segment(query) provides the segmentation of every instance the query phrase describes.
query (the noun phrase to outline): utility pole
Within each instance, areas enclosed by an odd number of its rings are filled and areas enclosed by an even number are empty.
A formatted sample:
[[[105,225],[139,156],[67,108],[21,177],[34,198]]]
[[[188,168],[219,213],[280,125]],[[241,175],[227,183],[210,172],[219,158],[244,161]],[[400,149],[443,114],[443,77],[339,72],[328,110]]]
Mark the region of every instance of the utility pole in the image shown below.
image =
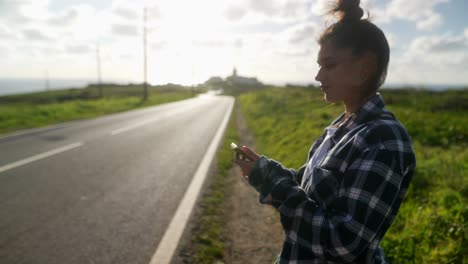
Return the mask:
[[[99,43],[98,41],[96,50],[97,66],[97,72],[98,84],[99,93],[99,97],[103,97],[103,90],[101,82],[101,65],[100,52],[100,48]]]
[[[144,88],[143,95],[143,101],[147,100],[148,96],[147,77],[147,30],[146,26],[147,20],[147,9],[145,5],[143,12],[143,60],[144,65],[143,66],[144,75],[143,88]]]
[[[49,73],[47,69],[45,72],[45,86],[47,92],[48,90],[49,92],[50,88]]]
[[[192,61],[191,76],[192,74],[191,78],[192,76],[191,81],[191,91],[193,95],[195,92],[195,72],[194,74],[195,69],[193,61]]]

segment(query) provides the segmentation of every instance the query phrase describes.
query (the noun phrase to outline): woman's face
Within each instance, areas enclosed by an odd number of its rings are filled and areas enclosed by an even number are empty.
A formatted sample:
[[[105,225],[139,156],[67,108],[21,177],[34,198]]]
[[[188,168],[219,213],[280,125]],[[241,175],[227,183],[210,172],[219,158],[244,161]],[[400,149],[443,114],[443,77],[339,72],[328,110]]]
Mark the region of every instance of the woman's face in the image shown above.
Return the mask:
[[[321,89],[324,94],[325,100],[329,102],[340,102],[351,103],[362,99],[363,85],[366,78],[363,68],[365,65],[361,57],[353,56],[351,49],[343,48],[337,48],[332,42],[327,41],[320,47],[318,55],[318,63],[320,68],[315,78],[317,81],[321,83]]]

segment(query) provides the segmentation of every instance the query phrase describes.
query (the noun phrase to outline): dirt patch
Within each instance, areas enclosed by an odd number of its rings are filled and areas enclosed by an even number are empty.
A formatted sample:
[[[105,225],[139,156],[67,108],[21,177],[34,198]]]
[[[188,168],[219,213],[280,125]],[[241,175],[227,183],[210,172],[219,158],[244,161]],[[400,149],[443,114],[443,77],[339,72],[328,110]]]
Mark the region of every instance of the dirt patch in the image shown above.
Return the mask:
[[[273,257],[280,252],[282,243],[283,236],[277,213],[270,207],[262,205],[258,202],[258,194],[242,179],[239,176],[241,172],[237,168],[232,171],[232,176],[229,177],[228,184],[233,187],[227,198],[227,209],[225,231],[225,253],[224,257],[225,263],[231,264],[258,263],[272,263]]]
[[[224,262],[229,264],[244,263],[271,263],[273,258],[280,252],[283,239],[283,234],[278,214],[273,207],[260,204],[258,200],[259,194],[240,176],[241,172],[238,166],[234,166],[227,178],[227,186],[230,186],[226,195],[226,200],[225,251]],[[246,123],[239,108],[236,108],[237,114],[237,125],[241,140],[240,145],[244,145],[249,146],[255,149],[255,142],[247,127]]]

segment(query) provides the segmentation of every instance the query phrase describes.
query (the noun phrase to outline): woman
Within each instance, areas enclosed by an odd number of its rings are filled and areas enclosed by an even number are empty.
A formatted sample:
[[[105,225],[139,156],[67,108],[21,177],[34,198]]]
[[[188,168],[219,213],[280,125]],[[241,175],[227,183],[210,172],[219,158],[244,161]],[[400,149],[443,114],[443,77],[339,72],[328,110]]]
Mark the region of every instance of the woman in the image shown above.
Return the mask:
[[[285,239],[281,253],[275,261],[282,263],[386,263],[379,243],[394,220],[412,177],[416,163],[411,141],[405,129],[391,112],[387,110],[377,89],[384,83],[389,60],[389,46],[383,32],[367,19],[361,19],[363,11],[359,6],[359,0],[340,0],[330,12],[339,19],[326,29],[319,39],[320,49],[318,55],[319,71],[315,79],[320,82],[325,101],[331,102],[343,102],[345,112],[333,121],[311,147],[306,163],[299,170],[287,169],[276,161],[257,154],[247,147],[243,147],[246,157],[236,155],[235,161],[241,168],[243,174],[260,194],[260,202],[274,206],[279,211],[285,235]]]

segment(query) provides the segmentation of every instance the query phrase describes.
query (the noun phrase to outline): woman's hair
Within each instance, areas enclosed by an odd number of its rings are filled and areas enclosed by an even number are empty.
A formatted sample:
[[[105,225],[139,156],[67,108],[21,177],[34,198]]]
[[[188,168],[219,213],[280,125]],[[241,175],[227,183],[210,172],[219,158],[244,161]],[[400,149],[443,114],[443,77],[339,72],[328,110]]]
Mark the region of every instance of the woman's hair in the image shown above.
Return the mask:
[[[350,48],[354,55],[362,55],[367,52],[374,54],[376,59],[376,70],[371,78],[370,78],[366,92],[373,92],[379,88],[384,82],[386,78],[390,52],[387,40],[383,32],[374,24],[368,19],[361,19],[364,14],[363,10],[359,6],[361,0],[338,0],[331,10],[329,11],[329,15],[339,18],[335,23],[329,26],[321,35],[318,40],[319,44],[321,45],[330,40],[337,48]]]

